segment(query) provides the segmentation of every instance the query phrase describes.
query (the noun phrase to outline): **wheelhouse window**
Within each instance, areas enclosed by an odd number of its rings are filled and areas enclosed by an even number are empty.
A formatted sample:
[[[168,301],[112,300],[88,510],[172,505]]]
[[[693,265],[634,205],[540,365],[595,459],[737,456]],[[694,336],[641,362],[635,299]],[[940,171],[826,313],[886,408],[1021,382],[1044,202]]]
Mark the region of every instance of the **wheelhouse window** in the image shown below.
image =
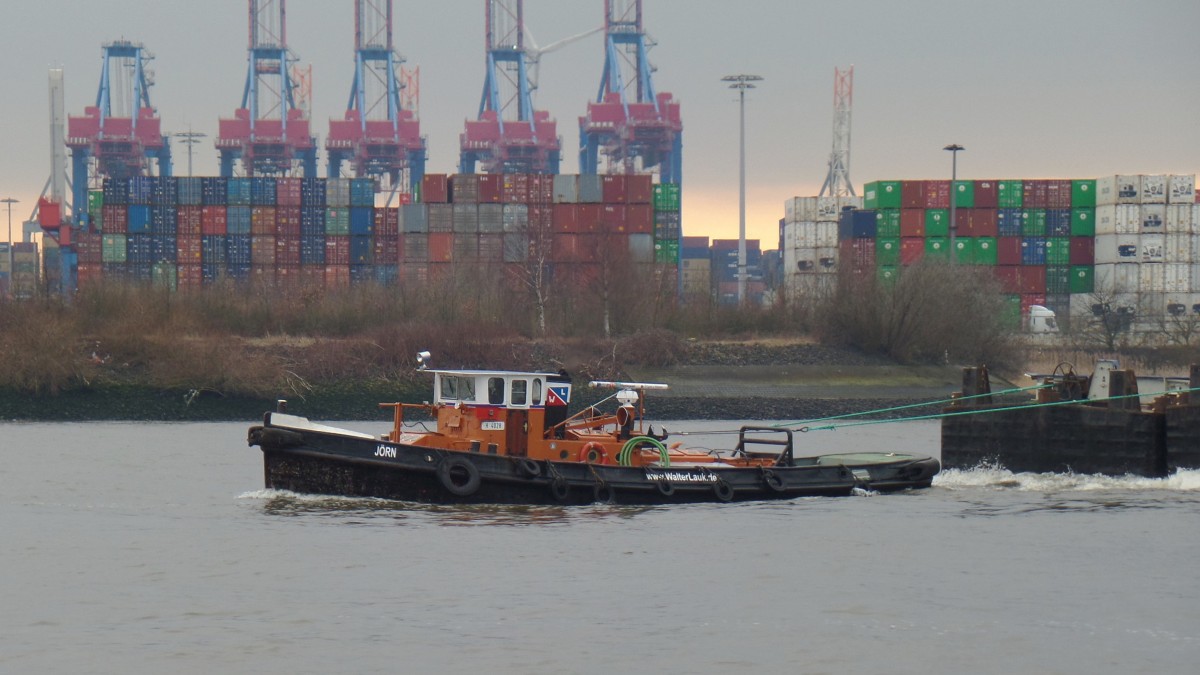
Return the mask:
[[[441,400],[454,400],[466,402],[475,402],[475,383],[474,378],[469,377],[441,375],[440,394]]]
[[[504,402],[504,379],[500,377],[492,377],[488,379],[488,403],[494,405],[502,405]]]
[[[532,380],[532,398],[531,403],[535,406],[542,404],[543,391],[542,386],[542,381],[539,377]]]
[[[528,406],[528,401],[527,395],[528,391],[528,381],[523,379],[513,379],[511,383],[510,405],[517,406]]]

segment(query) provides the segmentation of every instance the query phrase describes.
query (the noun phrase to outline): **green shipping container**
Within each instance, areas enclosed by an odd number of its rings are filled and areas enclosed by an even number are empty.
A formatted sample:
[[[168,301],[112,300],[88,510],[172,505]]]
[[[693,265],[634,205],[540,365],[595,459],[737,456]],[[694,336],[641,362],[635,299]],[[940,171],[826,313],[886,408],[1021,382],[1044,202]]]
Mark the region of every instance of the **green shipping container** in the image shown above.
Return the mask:
[[[953,195],[956,208],[974,208],[975,202],[974,182],[969,180],[954,181],[952,188]]]
[[[679,242],[675,240],[661,240],[655,242],[655,262],[661,264],[677,264],[679,261]]]
[[[1022,316],[1021,312],[1022,306],[1022,300],[1020,295],[1006,295],[1003,311],[1003,322],[1009,328],[1014,330],[1020,328]]]
[[[653,201],[655,210],[662,211],[679,211],[681,202],[681,190],[679,184],[671,183],[663,183],[654,185]]]
[[[927,209],[925,212],[925,237],[949,237],[949,213],[948,209]]]
[[[1047,294],[1066,294],[1070,292],[1070,288],[1072,273],[1071,267],[1063,265],[1051,264],[1046,266],[1046,290]]]
[[[1043,209],[1027,209],[1022,212],[1022,236],[1031,237],[1045,236],[1047,225],[1046,211]]]
[[[102,262],[107,263],[123,263],[127,262],[127,243],[125,235],[115,234],[107,234],[102,236]]]
[[[955,262],[959,264],[974,264],[975,243],[972,238],[962,237],[957,237],[954,242],[953,248]]]
[[[1094,292],[1094,267],[1087,265],[1071,266],[1070,285],[1070,293],[1077,294],[1088,294]]]
[[[177,291],[177,269],[175,263],[163,262],[155,263],[152,269],[152,279],[153,283],[173,291]]]
[[[979,265],[994,266],[998,263],[997,240],[995,237],[979,237],[974,239],[975,247],[973,253],[973,263]]]
[[[901,194],[901,183],[897,181],[878,181],[869,183],[864,186],[864,209],[898,209],[902,207]]]
[[[1071,228],[1071,236],[1095,236],[1095,209],[1090,207],[1078,207],[1072,209]]]
[[[899,265],[900,261],[900,239],[897,237],[893,238],[876,238],[876,264],[879,266],[892,266]]]
[[[997,183],[997,202],[998,208],[1021,208],[1023,205],[1023,181],[1019,180],[1002,180]]]
[[[1096,181],[1093,178],[1084,180],[1072,180],[1072,207],[1092,207],[1096,206]]]
[[[896,238],[900,237],[900,221],[901,213],[899,209],[892,209],[880,209],[876,212],[877,226],[876,236],[880,238]]]
[[[101,212],[104,203],[103,196],[103,191],[97,191],[89,191],[88,196],[88,213],[93,219],[93,221],[97,220]]]
[[[350,231],[350,210],[346,207],[326,209],[325,232],[328,235],[349,235]]]
[[[1070,238],[1053,237],[1046,240],[1046,263],[1048,266],[1069,264],[1070,256]],[[1050,293],[1065,292],[1067,291],[1048,291]]]
[[[941,237],[927,237],[925,240],[925,256],[945,260],[949,260],[949,248],[948,239]]]
[[[879,282],[883,285],[889,286],[895,283],[898,277],[900,268],[896,266],[886,265],[877,268],[877,274]]]

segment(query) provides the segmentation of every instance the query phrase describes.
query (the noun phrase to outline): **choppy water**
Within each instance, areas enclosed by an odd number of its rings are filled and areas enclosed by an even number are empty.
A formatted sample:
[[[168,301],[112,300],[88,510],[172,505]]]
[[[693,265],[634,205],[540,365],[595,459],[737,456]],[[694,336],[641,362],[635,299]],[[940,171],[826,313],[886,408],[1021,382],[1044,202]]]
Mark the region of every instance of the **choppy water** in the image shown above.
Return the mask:
[[[929,490],[891,495],[803,499],[782,503],[640,508],[451,508],[262,491],[261,454],[244,443],[246,424],[109,424],[0,424],[0,672],[198,673],[221,672],[320,673],[1194,673],[1200,660],[1200,472],[1185,472],[1163,480],[1019,474],[990,470],[944,472]],[[880,448],[936,454],[937,425],[925,422],[822,432],[800,437],[815,452]],[[674,423],[672,429],[730,428],[730,423]]]

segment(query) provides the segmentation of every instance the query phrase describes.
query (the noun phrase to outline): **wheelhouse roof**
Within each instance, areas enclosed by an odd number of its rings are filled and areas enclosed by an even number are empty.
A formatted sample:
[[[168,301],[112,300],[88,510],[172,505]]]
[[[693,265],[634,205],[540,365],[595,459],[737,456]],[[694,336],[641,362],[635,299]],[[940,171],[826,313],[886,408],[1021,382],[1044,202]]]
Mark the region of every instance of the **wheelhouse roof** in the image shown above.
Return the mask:
[[[509,371],[487,370],[460,370],[438,369],[427,369],[425,372],[441,375],[447,375],[465,377],[532,377],[551,378],[562,377],[557,373],[552,373],[532,371]]]

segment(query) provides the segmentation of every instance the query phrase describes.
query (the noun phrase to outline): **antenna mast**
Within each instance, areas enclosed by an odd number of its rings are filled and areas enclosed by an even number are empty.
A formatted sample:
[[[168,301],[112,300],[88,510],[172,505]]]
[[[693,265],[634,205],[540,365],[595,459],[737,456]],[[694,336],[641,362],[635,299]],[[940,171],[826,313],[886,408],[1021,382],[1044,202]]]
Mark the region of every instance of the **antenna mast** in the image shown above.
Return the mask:
[[[827,176],[818,196],[856,196],[849,174],[851,138],[851,118],[853,94],[853,65],[846,71],[835,68],[834,114],[833,131],[833,148],[830,156]]]

